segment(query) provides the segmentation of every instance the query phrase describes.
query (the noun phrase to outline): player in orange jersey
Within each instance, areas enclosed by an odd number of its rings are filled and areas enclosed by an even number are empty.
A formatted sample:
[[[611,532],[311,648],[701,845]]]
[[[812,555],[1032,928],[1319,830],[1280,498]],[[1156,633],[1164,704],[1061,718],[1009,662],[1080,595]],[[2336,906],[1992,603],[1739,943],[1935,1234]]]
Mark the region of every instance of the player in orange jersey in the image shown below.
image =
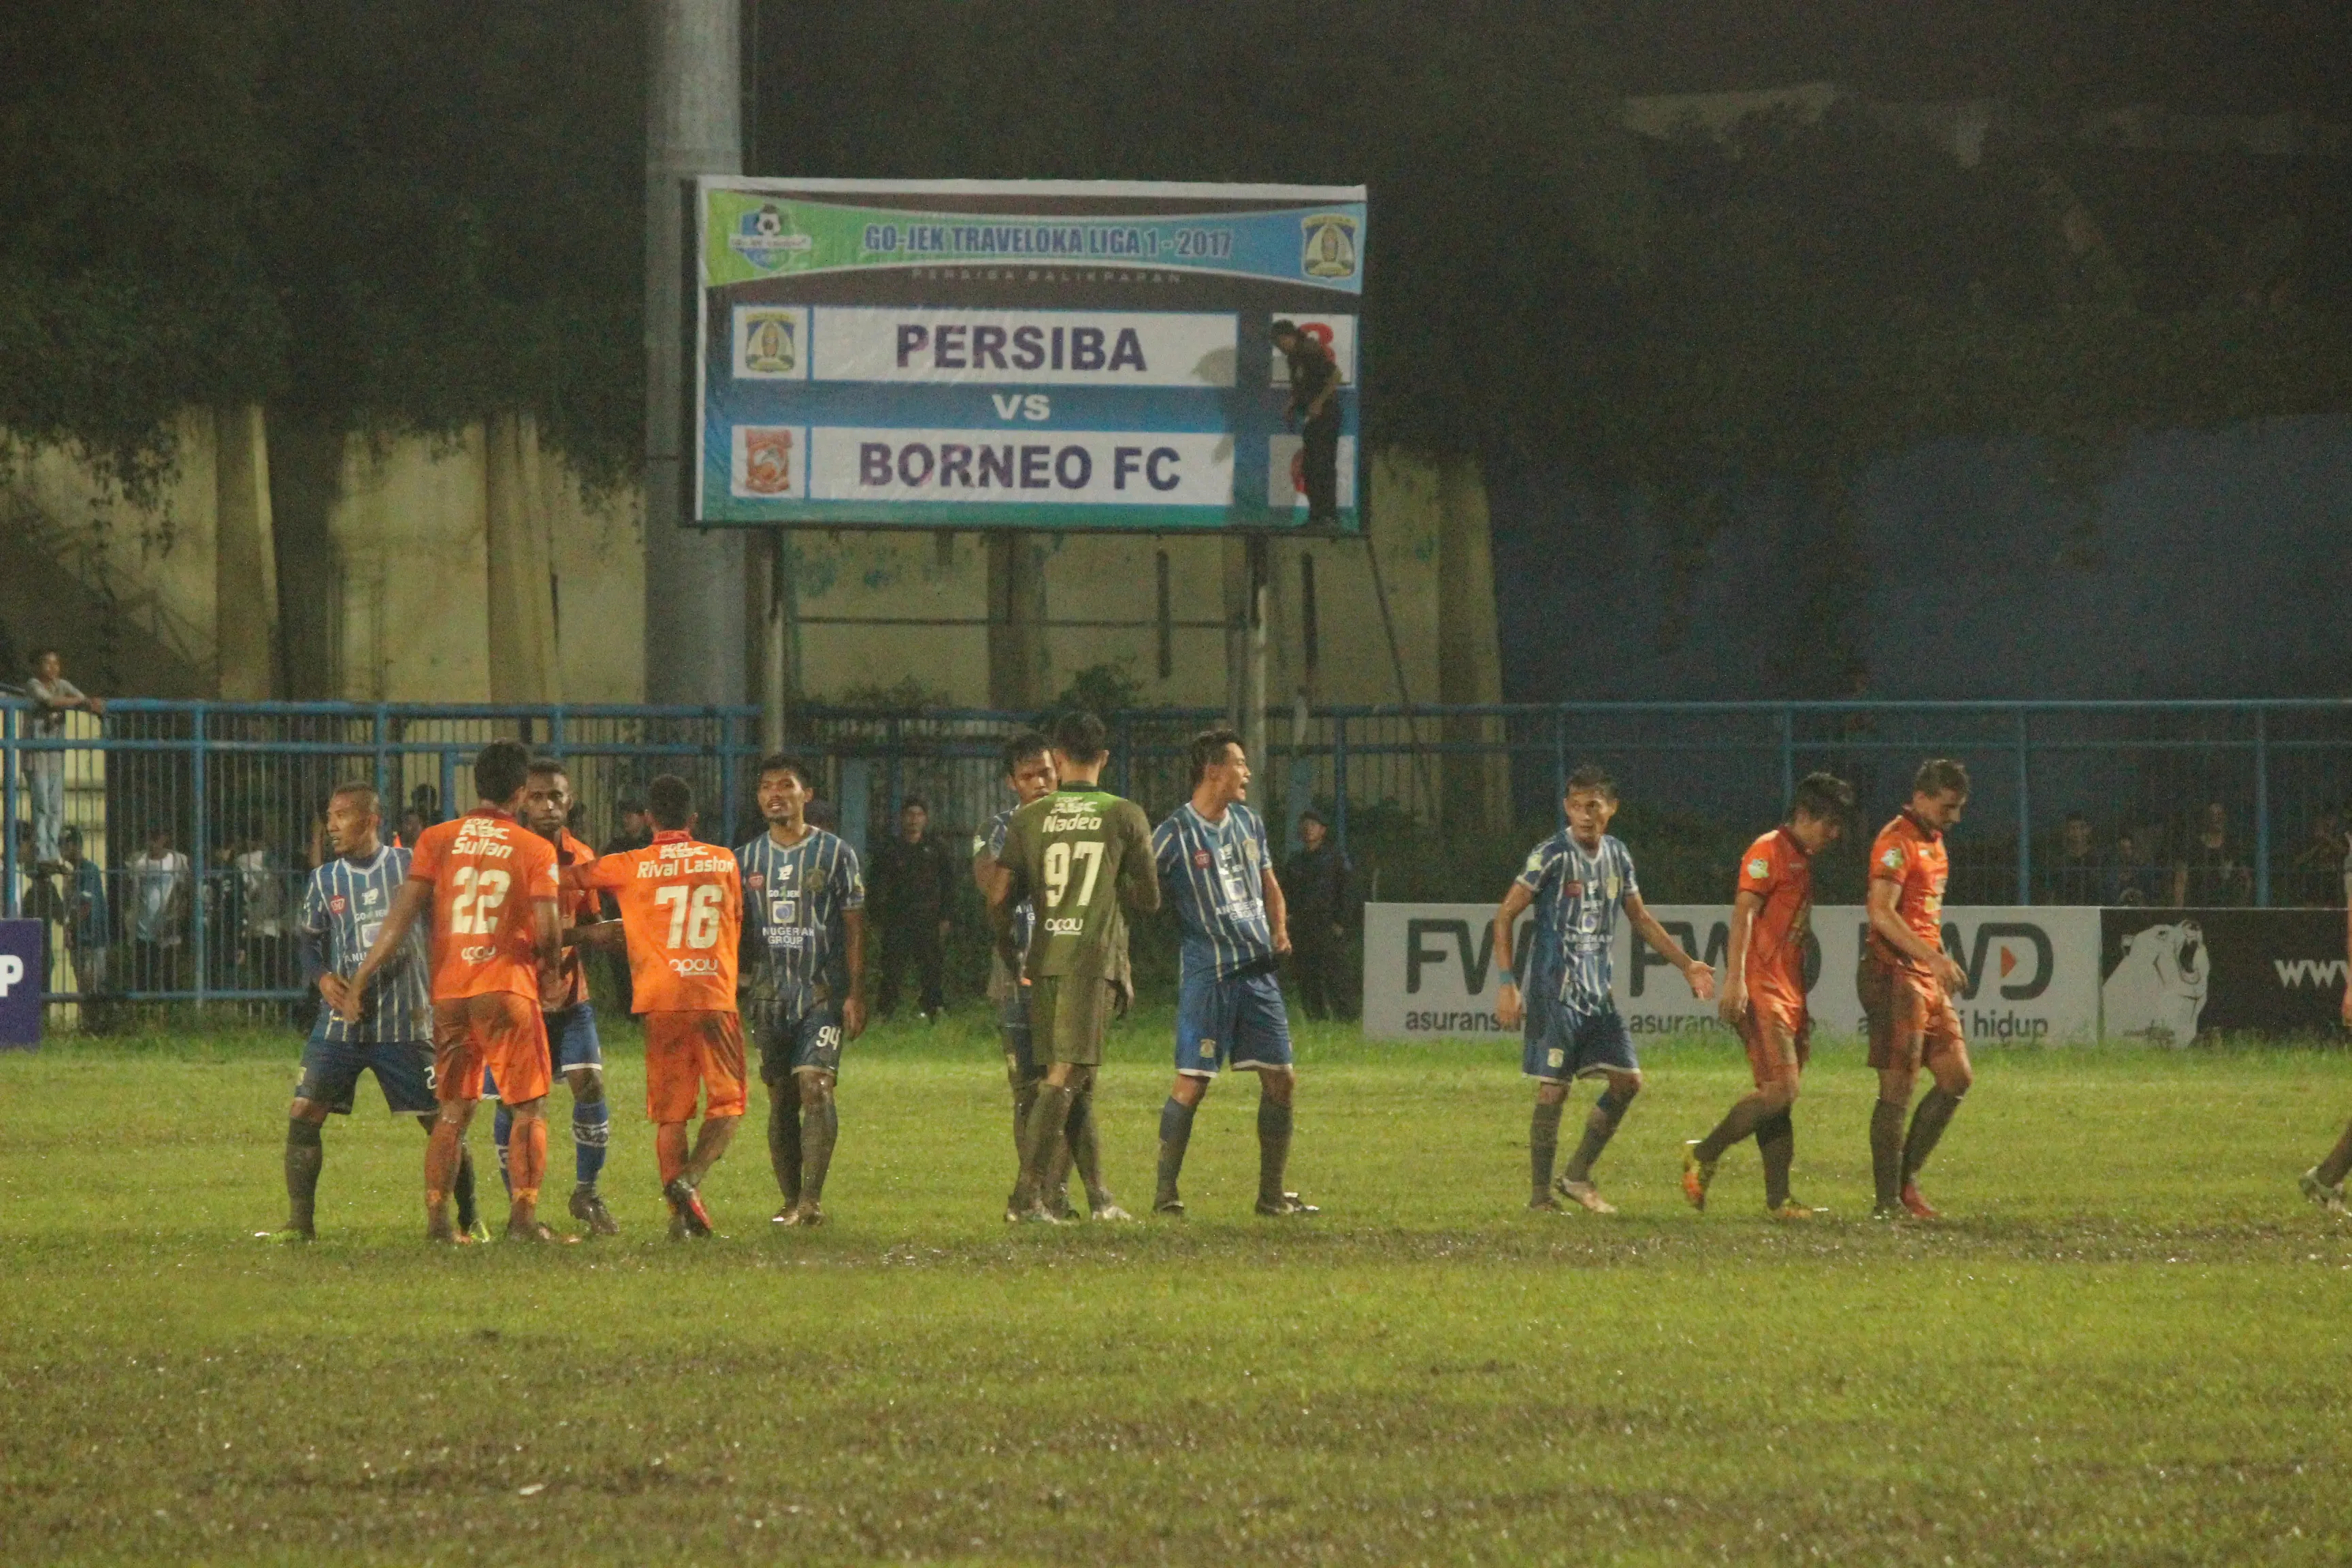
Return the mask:
[[[1937,1217],[1917,1189],[1916,1178],[1973,1081],[1960,1021],[1951,1001],[1967,984],[1965,971],[1944,951],[1941,917],[1949,868],[1943,834],[1960,819],[1970,787],[1966,770],[1958,762],[1938,758],[1923,763],[1916,774],[1909,804],[1878,834],[1870,852],[1866,938],[1856,983],[1867,1022],[1870,1064],[1880,1075],[1870,1130],[1875,1194],[1874,1218]],[[1904,1133],[1904,1119],[1923,1064],[1934,1080]]]
[[[648,1116],[656,1125],[656,1150],[664,1194],[673,1206],[673,1236],[709,1236],[713,1228],[697,1189],[730,1143],[746,1107],[744,1049],[736,997],[741,913],[740,871],[732,851],[691,838],[694,813],[692,789],[683,779],[667,773],[653,780],[647,795],[656,834],[652,845],[563,869],[562,881],[570,888],[611,890],[618,902],[631,968],[635,1008],[644,1020]],[[689,1153],[687,1128],[699,1097],[704,1119]],[[599,928],[584,926],[567,934],[575,942],[591,940]]]
[[[1788,821],[1753,842],[1742,858],[1729,931],[1726,978],[1718,1001],[1718,1014],[1745,1041],[1755,1086],[1706,1138],[1685,1144],[1683,1188],[1693,1207],[1702,1208],[1718,1161],[1728,1148],[1753,1134],[1763,1160],[1767,1212],[1778,1218],[1806,1218],[1817,1212],[1791,1198],[1789,1185],[1795,1138],[1790,1113],[1810,1051],[1807,963],[1818,952],[1811,934],[1811,858],[1837,840],[1855,800],[1852,786],[1830,774],[1817,772],[1799,784]]]
[[[486,1070],[494,1073],[515,1120],[511,1140],[509,1239],[556,1240],[535,1212],[548,1150],[543,1104],[551,1080],[540,1007],[540,972],[559,963],[562,942],[555,851],[517,819],[527,789],[529,753],[520,742],[501,741],[486,745],[475,758],[474,777],[481,804],[467,816],[425,829],[413,851],[410,870],[373,945],[349,984],[341,1011],[353,1022],[368,981],[397,953],[401,942],[429,903],[433,913],[432,983],[438,1117],[427,1150],[425,1174],[428,1240],[454,1240],[445,1205]]]

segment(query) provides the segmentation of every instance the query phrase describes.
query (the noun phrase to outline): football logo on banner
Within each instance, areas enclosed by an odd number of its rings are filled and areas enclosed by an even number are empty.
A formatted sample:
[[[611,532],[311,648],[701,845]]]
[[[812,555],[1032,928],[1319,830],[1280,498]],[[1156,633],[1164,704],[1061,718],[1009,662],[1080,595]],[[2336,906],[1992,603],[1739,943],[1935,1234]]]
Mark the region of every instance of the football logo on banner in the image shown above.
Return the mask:
[[[803,471],[795,456],[797,432],[793,427],[734,426],[731,484],[734,494],[749,497],[783,497],[800,494],[803,488]]]
[[[1321,279],[1340,279],[1353,276],[1357,267],[1356,221],[1348,216],[1337,214],[1317,214],[1302,219],[1303,237],[1302,268],[1307,276]]]

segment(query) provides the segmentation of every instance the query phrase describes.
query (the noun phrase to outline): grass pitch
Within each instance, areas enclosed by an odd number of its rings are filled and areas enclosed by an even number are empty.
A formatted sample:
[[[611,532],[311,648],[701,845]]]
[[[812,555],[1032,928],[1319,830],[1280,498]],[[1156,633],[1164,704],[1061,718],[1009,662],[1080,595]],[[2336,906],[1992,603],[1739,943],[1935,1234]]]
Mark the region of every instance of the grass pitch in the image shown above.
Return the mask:
[[[705,1191],[729,1240],[666,1243],[633,1031],[607,1030],[617,1126],[605,1185],[626,1234],[574,1248],[427,1250],[420,1241],[421,1131],[373,1108],[330,1127],[316,1247],[274,1250],[247,1238],[281,1220],[280,1140],[297,1042],[287,1038],[68,1045],[0,1061],[0,1561],[32,1563],[1425,1562],[2341,1563],[2352,1558],[2352,1471],[2342,1458],[2352,1396],[2352,1235],[2302,1203],[2291,1184],[2352,1111],[2352,1058],[2313,1051],[1990,1051],[1926,1184],[1954,1219],[1893,1230],[1866,1222],[1868,1075],[1851,1048],[1819,1054],[1799,1110],[1798,1192],[1835,1215],[1794,1230],[1764,1220],[1753,1147],[1727,1158],[1706,1215],[1679,1199],[1677,1154],[1745,1085],[1744,1064],[1721,1043],[1667,1042],[1646,1051],[1651,1085],[1598,1172],[1620,1219],[1524,1214],[1527,1094],[1511,1048],[1369,1047],[1339,1031],[1305,1030],[1294,1181],[1326,1211],[1304,1223],[1254,1219],[1254,1086],[1222,1083],[1194,1132],[1186,1222],[1009,1231],[998,1217],[1011,1173],[1007,1093],[983,1018],[922,1032],[886,1027],[851,1049],[826,1230],[774,1235],[760,1109]],[[1154,1015],[1124,1030],[1100,1096],[1113,1187],[1139,1210],[1148,1198],[1169,1020]],[[550,1191],[571,1168],[559,1086]]]

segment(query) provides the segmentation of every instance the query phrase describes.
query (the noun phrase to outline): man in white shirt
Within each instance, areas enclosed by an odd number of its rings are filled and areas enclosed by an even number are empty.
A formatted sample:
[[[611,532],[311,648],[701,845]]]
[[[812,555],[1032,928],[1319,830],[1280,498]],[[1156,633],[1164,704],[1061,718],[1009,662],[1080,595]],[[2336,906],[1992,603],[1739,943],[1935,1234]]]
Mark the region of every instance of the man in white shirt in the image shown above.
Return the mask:
[[[145,850],[128,861],[133,963],[132,988],[142,990],[178,990],[184,925],[193,889],[189,857],[173,848],[171,829],[160,826],[150,831]]]
[[[31,791],[37,865],[44,871],[61,868],[60,835],[64,823],[65,752],[37,749],[25,753],[24,771]],[[104,701],[86,695],[64,677],[61,656],[53,647],[36,652],[26,689],[36,704],[26,731],[29,739],[50,741],[64,739],[66,712],[76,710],[101,715]]]

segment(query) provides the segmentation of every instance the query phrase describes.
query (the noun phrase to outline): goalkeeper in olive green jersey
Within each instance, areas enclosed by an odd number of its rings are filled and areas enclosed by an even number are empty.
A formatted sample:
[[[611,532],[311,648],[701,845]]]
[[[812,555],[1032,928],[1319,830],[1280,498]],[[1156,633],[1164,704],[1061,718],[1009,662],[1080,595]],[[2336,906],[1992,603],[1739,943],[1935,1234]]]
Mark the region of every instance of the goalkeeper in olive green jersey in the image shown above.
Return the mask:
[[[1100,790],[1097,778],[1107,755],[1105,726],[1089,712],[1064,714],[1051,731],[1058,789],[1015,812],[1007,828],[989,905],[1001,955],[1030,977],[1032,1051],[1045,1076],[1023,1131],[1021,1173],[1009,1212],[1015,1217],[1051,1221],[1043,1203],[1047,1170],[1072,1118],[1091,1115],[1091,1091],[1108,1023],[1133,1000],[1126,909],[1145,913],[1158,909],[1160,896],[1147,816],[1137,805]],[[1013,913],[1024,899],[1034,900],[1035,921],[1025,962],[1013,949]]]

